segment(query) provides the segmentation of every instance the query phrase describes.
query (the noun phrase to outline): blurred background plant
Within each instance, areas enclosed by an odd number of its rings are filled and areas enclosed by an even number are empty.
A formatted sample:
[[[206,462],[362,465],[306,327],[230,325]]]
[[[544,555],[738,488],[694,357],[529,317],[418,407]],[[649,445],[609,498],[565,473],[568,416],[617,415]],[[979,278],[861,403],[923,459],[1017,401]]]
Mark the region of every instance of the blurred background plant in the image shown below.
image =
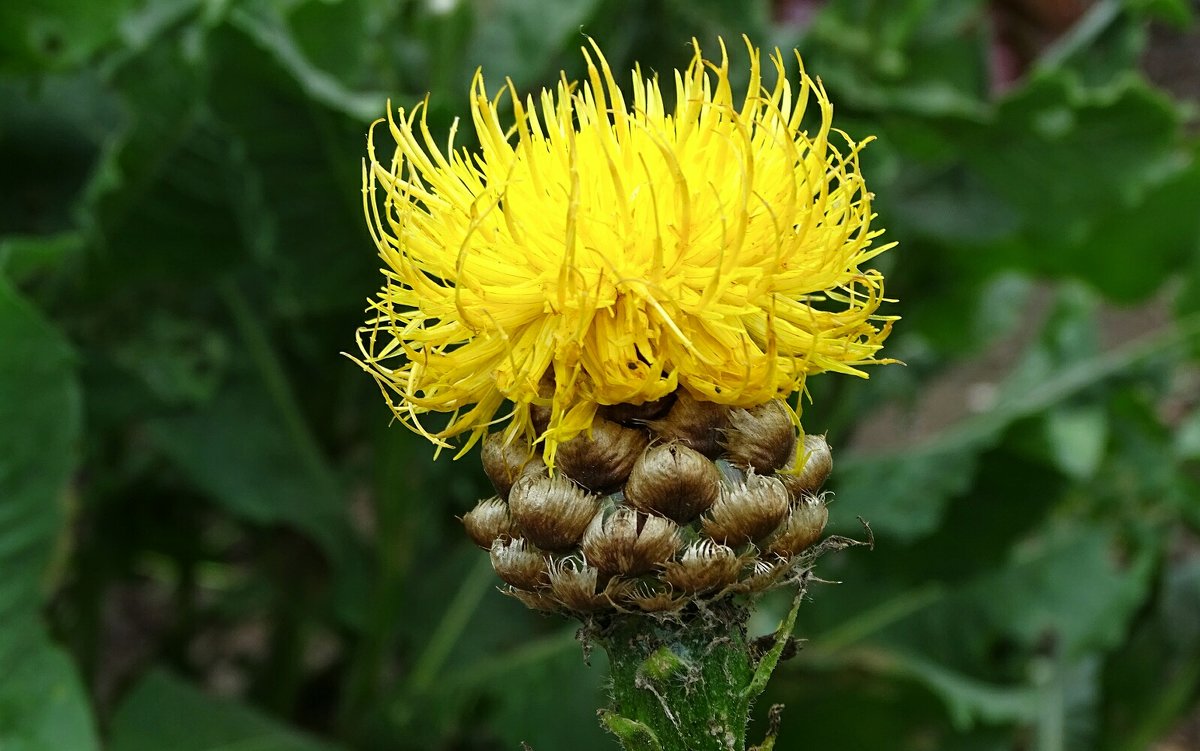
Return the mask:
[[[53,751],[381,749],[612,749],[595,720],[606,666],[597,651],[585,665],[572,623],[537,616],[494,590],[490,567],[453,519],[489,492],[476,460],[431,462],[426,444],[389,422],[371,381],[337,353],[348,348],[379,273],[360,209],[360,166],[366,128],[392,102],[409,104],[429,93],[434,133],[466,111],[467,81],[478,64],[528,90],[580,72],[582,32],[600,39],[615,69],[669,70],[688,61],[688,39],[747,34],[760,46],[798,47],[831,92],[843,130],[878,137],[863,166],[895,252],[880,258],[904,320],[888,346],[908,367],[877,370],[871,382],[815,378],[804,424],[835,446],[833,531],[854,531],[858,514],[872,522],[878,546],[822,560],[820,575],[845,584],[814,587],[796,630],[809,644],[781,669],[763,701],[789,704],[778,749],[1200,749],[1200,142],[1197,138],[1200,57],[1187,0],[832,0],[828,2],[436,0],[48,1],[0,5],[0,709],[0,747]],[[787,605],[782,600],[763,608],[764,633]]]

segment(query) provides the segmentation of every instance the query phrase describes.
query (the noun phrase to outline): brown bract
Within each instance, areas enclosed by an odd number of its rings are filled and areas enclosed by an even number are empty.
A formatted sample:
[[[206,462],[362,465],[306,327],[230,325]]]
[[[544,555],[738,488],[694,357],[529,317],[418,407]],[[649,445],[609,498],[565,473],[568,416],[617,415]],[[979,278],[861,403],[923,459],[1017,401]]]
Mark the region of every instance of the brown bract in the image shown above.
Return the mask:
[[[626,502],[640,510],[664,516],[680,524],[687,524],[713,505],[720,492],[720,473],[711,461],[697,451],[676,443],[653,445],[643,453],[633,468],[624,491]]]
[[[642,513],[623,505],[610,514],[600,511],[593,519],[584,534],[581,546],[587,562],[608,574],[637,575],[649,572],[667,561],[674,555],[680,544],[677,525],[665,518]]]
[[[648,444],[648,437],[644,431],[624,427],[615,422],[598,417],[593,420],[591,430],[559,445],[556,456],[556,467],[576,482],[596,492],[605,492],[621,486],[629,475],[635,463]]]
[[[767,544],[768,552],[783,557],[790,557],[803,551],[819,540],[828,520],[828,511],[823,499],[811,496],[804,496],[800,499],[792,503],[787,517]]]
[[[676,590],[691,594],[702,593],[723,588],[737,581],[742,565],[742,561],[733,549],[710,539],[702,538],[692,543],[686,548],[678,561],[666,564],[663,568],[663,579]]]
[[[509,511],[508,505],[498,496],[480,501],[475,508],[463,515],[461,520],[468,534],[477,546],[489,551],[498,538],[515,536],[517,532]]]
[[[728,407],[708,401],[697,400],[683,389],[679,389],[674,403],[665,417],[649,422],[648,426],[659,436],[665,440],[677,442],[710,458],[716,458],[721,452],[721,433],[728,425]]]
[[[500,498],[507,498],[513,485],[522,474],[531,470],[541,470],[543,464],[540,457],[530,451],[529,447],[518,442],[505,443],[504,435],[498,432],[487,435],[482,442],[481,458],[485,472],[491,481]]]
[[[744,483],[731,486],[723,486],[719,498],[702,520],[703,532],[716,541],[735,546],[753,542],[766,536],[776,529],[788,511],[789,497],[787,490],[779,479],[757,475],[752,471],[746,475]]]
[[[628,427],[642,426],[653,420],[660,418],[667,413],[675,401],[675,396],[672,394],[662,398],[648,401],[638,404],[624,404],[607,405],[600,408],[599,415],[604,418],[619,423]]]
[[[496,540],[489,551],[494,570],[506,582],[521,589],[532,590],[549,584],[546,556],[521,538]]]
[[[573,611],[586,613],[613,607],[613,598],[627,592],[627,585],[616,579],[608,580],[605,587],[599,588],[601,579],[599,570],[574,557],[566,557],[552,564],[549,569],[550,586],[554,597],[563,605]]]
[[[510,492],[509,501],[510,513],[525,537],[541,549],[553,551],[564,551],[576,546],[599,506],[599,499],[559,473],[552,477],[542,474],[527,474],[518,479]]]
[[[797,429],[790,410],[782,400],[777,399],[752,409],[734,409],[729,412],[729,427],[724,431],[723,442],[726,457],[733,463],[746,468],[751,468],[761,474],[767,474],[786,465],[789,461],[794,459],[797,437]]]
[[[816,495],[832,471],[832,453],[828,443],[823,435],[804,435],[803,468],[798,472],[791,471],[795,461],[794,457],[776,476],[785,484],[794,500],[798,500],[807,495]]]

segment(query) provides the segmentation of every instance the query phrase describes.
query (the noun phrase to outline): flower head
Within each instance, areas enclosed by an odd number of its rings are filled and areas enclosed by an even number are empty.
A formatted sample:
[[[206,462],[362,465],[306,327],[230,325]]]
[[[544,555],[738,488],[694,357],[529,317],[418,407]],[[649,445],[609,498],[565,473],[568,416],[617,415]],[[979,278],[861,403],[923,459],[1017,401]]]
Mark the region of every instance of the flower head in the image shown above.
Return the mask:
[[[674,104],[669,110],[657,79],[632,71],[632,101],[626,99],[597,44],[583,50],[589,77],[579,86],[563,78],[554,90],[521,99],[511,82],[492,98],[479,72],[472,83],[471,114],[480,150],[455,149],[453,128],[444,148],[428,129],[421,104],[385,120],[396,146],[389,158],[378,155],[372,127],[364,173],[364,206],[385,267],[386,286],[371,303],[372,317],[360,331],[361,365],[375,376],[399,420],[440,445],[465,433],[464,452],[494,424],[508,418],[508,436],[544,442],[545,461],[552,466],[556,447],[589,428],[599,406],[655,401],[681,388],[698,400],[751,408],[803,388],[807,375],[829,370],[864,376],[859,366],[876,362],[892,318],[876,314],[883,297],[883,276],[862,266],[890,246],[873,247],[871,198],[858,169],[859,144],[831,126],[832,106],[820,84],[801,71],[794,87],[780,51],[770,56],[775,82],[764,83],[758,50],[747,41],[751,79],[744,97],[734,97],[725,46],[718,64],[703,59],[698,43],[688,68],[674,73]],[[443,428],[429,428],[422,419],[431,412],[451,413]]]

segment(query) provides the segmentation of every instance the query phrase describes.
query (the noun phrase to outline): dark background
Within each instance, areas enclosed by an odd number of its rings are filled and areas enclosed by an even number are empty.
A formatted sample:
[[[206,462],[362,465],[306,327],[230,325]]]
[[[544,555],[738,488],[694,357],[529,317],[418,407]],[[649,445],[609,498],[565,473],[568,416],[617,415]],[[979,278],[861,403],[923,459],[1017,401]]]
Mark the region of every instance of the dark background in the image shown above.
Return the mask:
[[[855,533],[859,514],[871,522],[878,545],[823,559],[820,576],[797,626],[808,646],[782,668],[761,704],[788,704],[778,749],[980,750],[1200,749],[1200,235],[1200,165],[1196,135],[1200,50],[1185,0],[719,2],[277,0],[273,2],[45,0],[0,8],[0,747],[36,751],[289,751],[303,749],[516,749],[523,739],[537,751],[613,749],[595,721],[606,667],[599,651],[585,664],[571,622],[535,615],[496,592],[486,556],[471,547],[455,519],[488,491],[474,455],[454,463],[390,421],[372,381],[343,356],[381,278],[362,214],[360,172],[369,122],[428,93],[434,133],[466,113],[467,81],[482,64],[494,89],[509,75],[523,92],[581,73],[582,33],[596,37],[618,72],[635,62],[664,75],[689,61],[692,35],[708,48],[746,33],[761,47],[798,47],[834,98],[837,124],[856,138],[877,135],[863,162],[887,239],[901,245],[878,259],[901,320],[886,352],[908,363],[874,370],[871,380],[817,376],[803,421],[835,446],[833,531]],[[786,605],[768,599],[753,627],[766,633]]]

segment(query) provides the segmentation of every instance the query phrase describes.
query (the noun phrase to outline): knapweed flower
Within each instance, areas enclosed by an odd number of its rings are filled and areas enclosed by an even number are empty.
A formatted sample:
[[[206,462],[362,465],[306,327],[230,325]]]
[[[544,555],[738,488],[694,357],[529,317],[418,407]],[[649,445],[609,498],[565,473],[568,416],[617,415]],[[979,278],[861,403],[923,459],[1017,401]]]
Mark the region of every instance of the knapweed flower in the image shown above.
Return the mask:
[[[667,106],[658,79],[633,70],[631,98],[627,100],[597,44],[583,49],[589,76],[580,86],[563,78],[554,90],[522,98],[510,83],[493,97],[478,72],[472,84],[471,115],[479,151],[455,148],[453,128],[444,146],[427,126],[424,106],[399,111],[385,120],[396,149],[380,155],[372,127],[364,173],[364,204],[387,280],[360,335],[361,363],[378,381],[399,420],[442,446],[464,433],[463,450],[507,418],[506,440],[542,441],[544,462],[553,467],[557,446],[592,427],[598,407],[649,403],[680,391],[696,401],[749,409],[802,389],[807,375],[831,370],[863,376],[859,366],[875,363],[892,319],[877,312],[883,298],[883,276],[863,265],[890,246],[873,246],[871,199],[857,165],[862,145],[832,127],[832,107],[822,86],[800,70],[796,86],[778,49],[770,57],[775,81],[763,81],[759,51],[747,41],[750,71],[746,95],[735,98],[724,44],[718,64],[703,59],[698,43],[688,69],[674,72],[674,103]],[[422,421],[430,413],[449,413],[448,421],[435,428]]]

